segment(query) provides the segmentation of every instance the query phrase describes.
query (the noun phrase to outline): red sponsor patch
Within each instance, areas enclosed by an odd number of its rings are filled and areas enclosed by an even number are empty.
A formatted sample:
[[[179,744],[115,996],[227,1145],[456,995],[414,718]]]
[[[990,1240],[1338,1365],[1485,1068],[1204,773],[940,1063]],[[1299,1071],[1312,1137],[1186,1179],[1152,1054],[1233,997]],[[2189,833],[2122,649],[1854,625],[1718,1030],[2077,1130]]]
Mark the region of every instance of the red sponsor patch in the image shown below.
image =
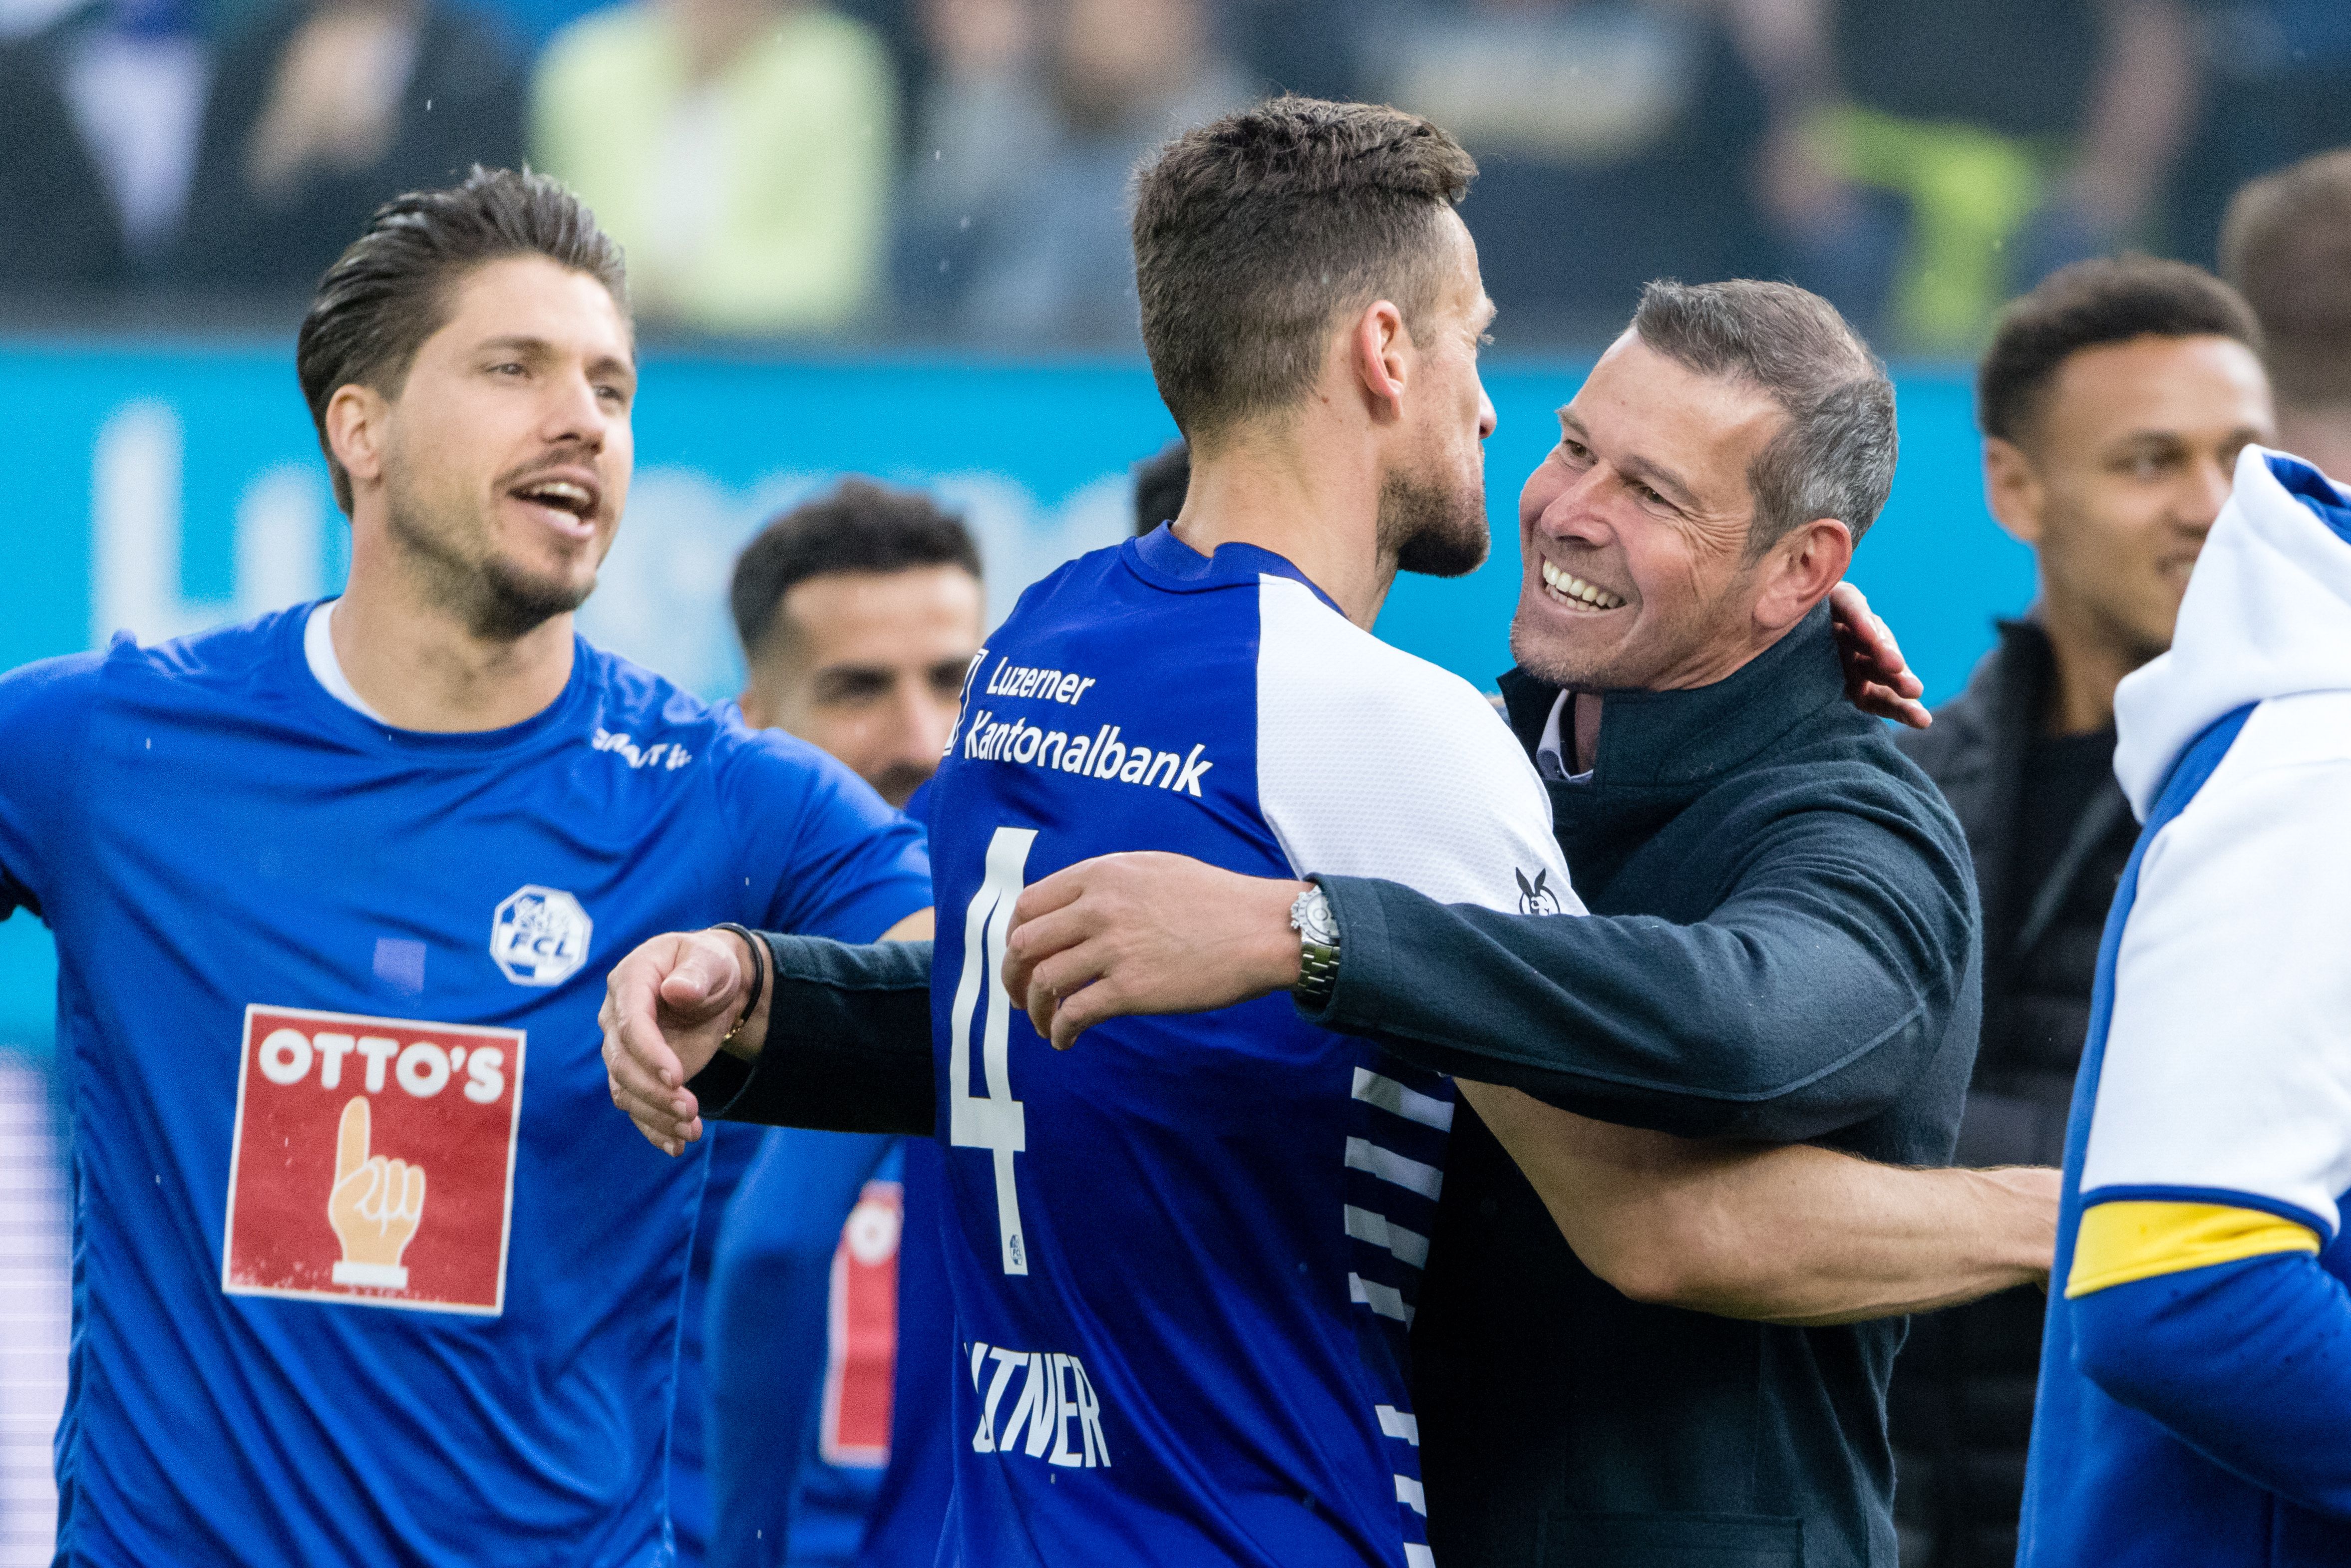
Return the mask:
[[[224,1291],[494,1315],[502,1311],[525,1039],[524,1031],[254,1006],[246,1011],[224,1256]]]
[[[833,1262],[831,1284],[829,1352],[820,1435],[822,1459],[837,1467],[880,1468],[888,1464],[894,1369],[899,1244],[903,1222],[902,1186],[893,1180],[867,1182],[842,1230]]]

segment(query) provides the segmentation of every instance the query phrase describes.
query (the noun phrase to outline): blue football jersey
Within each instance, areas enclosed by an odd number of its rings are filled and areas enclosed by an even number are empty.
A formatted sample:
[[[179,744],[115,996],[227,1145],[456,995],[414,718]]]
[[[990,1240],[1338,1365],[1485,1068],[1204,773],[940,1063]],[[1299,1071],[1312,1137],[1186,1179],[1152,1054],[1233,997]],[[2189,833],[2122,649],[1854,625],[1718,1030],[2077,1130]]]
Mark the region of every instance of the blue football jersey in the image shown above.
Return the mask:
[[[922,835],[837,762],[780,734],[757,734],[646,672],[578,643],[569,683],[549,708],[517,727],[475,735],[393,731],[330,696],[304,658],[305,608],[184,641],[55,660],[0,677],[0,912],[21,904],[48,923],[59,946],[59,1046],[72,1064],[75,1254],[70,1395],[57,1441],[62,1560],[109,1564],[653,1563],[668,1560],[664,1468],[684,1276],[706,1163],[654,1150],[610,1103],[596,1018],[608,966],[650,936],[728,918],[866,941],[931,900]]]
[[[1455,1107],[1450,1083],[1301,1021],[1285,996],[1201,1016],[1118,1019],[1055,1053],[1011,1005],[999,979],[1007,930],[1020,889],[1072,862],[1111,852],[1163,849],[1255,875],[1382,874],[1443,899],[1516,909],[1538,888],[1545,908],[1575,907],[1538,777],[1496,713],[1469,685],[1361,632],[1283,559],[1241,544],[1202,557],[1166,530],[1078,559],[1029,591],[975,665],[931,810],[940,934],[932,988],[941,1133],[948,1164],[947,1256],[960,1347],[953,1413],[956,1470],[945,1559],[967,1563],[1404,1564],[1426,1563],[1424,1506],[1405,1355]]]

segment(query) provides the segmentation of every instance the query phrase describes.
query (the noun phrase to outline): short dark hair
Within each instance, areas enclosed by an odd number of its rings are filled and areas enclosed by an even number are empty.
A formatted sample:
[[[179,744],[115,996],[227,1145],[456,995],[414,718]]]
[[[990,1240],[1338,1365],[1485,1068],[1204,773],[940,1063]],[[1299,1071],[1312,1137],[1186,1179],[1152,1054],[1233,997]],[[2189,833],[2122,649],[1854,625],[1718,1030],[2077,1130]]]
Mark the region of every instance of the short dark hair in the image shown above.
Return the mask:
[[[2222,274],[2244,297],[2262,329],[2265,363],[2281,400],[2305,407],[2351,403],[2351,148],[2316,155],[2247,184],[2232,198],[2222,226],[2219,254]]]
[[[1898,455],[1894,388],[1879,358],[1826,299],[1789,284],[1740,279],[1694,286],[1666,278],[1646,286],[1632,328],[1646,346],[1702,374],[1732,378],[1756,387],[1784,409],[1789,420],[1750,463],[1748,480],[1756,503],[1746,551],[1751,560],[1802,524],[1824,517],[1841,521],[1857,543],[1883,509]]]
[[[448,320],[449,284],[482,264],[511,256],[538,255],[594,277],[626,308],[625,268],[622,250],[598,225],[592,214],[566,186],[543,173],[475,166],[458,186],[402,194],[378,208],[362,235],[329,267],[319,281],[297,338],[297,371],[327,460],[337,502],[347,513],[352,505],[350,480],[327,443],[323,418],[335,390],[353,382],[395,396],[422,345]]]
[[[2186,263],[2134,254],[2080,261],[2059,270],[2002,310],[1977,376],[1978,419],[1983,434],[2015,443],[2027,438],[2038,418],[2048,386],[2066,360],[2084,350],[2152,336],[2165,338],[2219,336],[2239,340],[2259,352],[2262,335],[2253,313],[2242,298],[2214,276]]]
[[[886,486],[861,476],[850,476],[824,495],[783,512],[767,523],[736,559],[730,587],[730,608],[746,658],[758,658],[774,632],[784,597],[799,583],[821,575],[850,573],[884,574],[933,566],[956,566],[980,580],[983,571],[977,549],[964,520],[925,493]]]
[[[1163,401],[1194,446],[1239,420],[1295,405],[1321,373],[1330,325],[1339,313],[1386,297],[1397,306],[1408,328],[1433,305],[1439,287],[1440,220],[1468,192],[1476,162],[1450,136],[1425,119],[1388,108],[1285,95],[1184,132],[1137,173],[1133,230],[1142,335]]]
[[[1179,438],[1133,467],[1134,526],[1137,536],[1146,535],[1180,514],[1189,488],[1190,459],[1188,444]]]

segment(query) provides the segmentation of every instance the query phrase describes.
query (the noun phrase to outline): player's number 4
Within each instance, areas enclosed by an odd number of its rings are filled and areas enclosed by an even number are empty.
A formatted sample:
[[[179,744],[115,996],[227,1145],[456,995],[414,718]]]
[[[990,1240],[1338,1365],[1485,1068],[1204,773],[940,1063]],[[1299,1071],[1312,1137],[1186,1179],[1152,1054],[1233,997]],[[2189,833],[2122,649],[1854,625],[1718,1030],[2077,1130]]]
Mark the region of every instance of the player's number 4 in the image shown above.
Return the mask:
[[[953,1007],[949,1076],[950,1142],[954,1146],[987,1149],[993,1153],[1003,1267],[1008,1275],[1026,1275],[1028,1263],[1018,1199],[1014,1155],[1026,1149],[1024,1104],[1012,1097],[1008,1082],[1008,1030],[1010,1000],[1000,977],[1014,905],[1024,886],[1025,866],[1037,830],[998,827],[987,851],[984,881],[966,912],[962,967]],[[981,1046],[987,1092],[980,1097],[971,1094],[973,1027],[983,985],[987,993]]]

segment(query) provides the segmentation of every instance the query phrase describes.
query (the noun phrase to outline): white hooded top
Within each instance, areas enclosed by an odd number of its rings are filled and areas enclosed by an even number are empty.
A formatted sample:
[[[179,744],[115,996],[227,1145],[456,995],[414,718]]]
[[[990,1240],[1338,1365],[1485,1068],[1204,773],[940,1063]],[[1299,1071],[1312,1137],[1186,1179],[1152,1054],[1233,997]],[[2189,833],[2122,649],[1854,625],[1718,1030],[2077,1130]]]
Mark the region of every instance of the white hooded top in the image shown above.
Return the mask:
[[[2116,692],[2116,774],[2142,821],[2179,754],[2205,727],[2239,706],[2288,695],[2351,689],[2351,540],[2339,536],[2281,479],[2276,467],[2286,466],[2310,492],[2350,505],[2344,491],[2303,462],[2248,444],[2238,459],[2232,493],[2202,549],[2179,612],[2172,649],[2125,679]]]

